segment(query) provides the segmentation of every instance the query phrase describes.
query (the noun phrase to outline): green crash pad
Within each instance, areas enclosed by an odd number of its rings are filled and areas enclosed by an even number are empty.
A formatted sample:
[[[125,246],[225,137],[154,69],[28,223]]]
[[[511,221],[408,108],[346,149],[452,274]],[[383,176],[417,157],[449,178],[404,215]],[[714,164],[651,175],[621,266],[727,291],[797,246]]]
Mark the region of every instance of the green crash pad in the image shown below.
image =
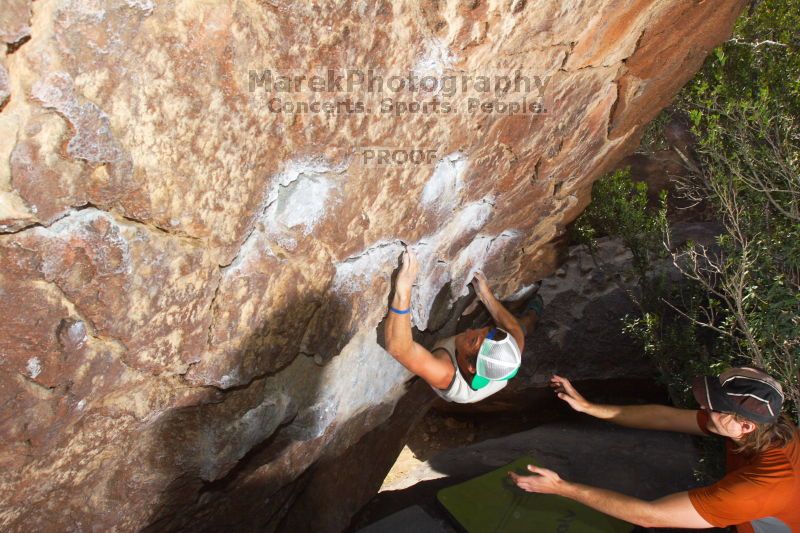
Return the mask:
[[[530,493],[518,489],[507,475],[508,470],[523,474],[530,474],[526,465],[539,463],[529,457],[524,457],[506,466],[463,483],[440,490],[437,495],[439,501],[456,521],[469,533],[513,533],[517,532],[524,533],[595,533],[600,532],[627,533],[634,529],[632,525],[596,511],[577,502],[559,496]]]

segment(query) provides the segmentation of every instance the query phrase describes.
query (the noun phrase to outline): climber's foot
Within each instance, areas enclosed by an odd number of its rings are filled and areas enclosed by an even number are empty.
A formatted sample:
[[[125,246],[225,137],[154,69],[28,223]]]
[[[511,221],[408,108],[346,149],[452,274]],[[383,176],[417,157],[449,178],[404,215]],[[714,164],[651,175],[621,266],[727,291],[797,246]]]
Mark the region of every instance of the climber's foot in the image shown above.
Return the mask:
[[[540,294],[536,293],[535,295],[526,302],[525,306],[522,311],[521,315],[524,316],[534,312],[537,318],[541,317],[543,310],[543,300]]]
[[[537,293],[526,302],[521,312],[517,316],[518,321],[526,336],[533,331],[541,316],[543,311],[543,298]]]

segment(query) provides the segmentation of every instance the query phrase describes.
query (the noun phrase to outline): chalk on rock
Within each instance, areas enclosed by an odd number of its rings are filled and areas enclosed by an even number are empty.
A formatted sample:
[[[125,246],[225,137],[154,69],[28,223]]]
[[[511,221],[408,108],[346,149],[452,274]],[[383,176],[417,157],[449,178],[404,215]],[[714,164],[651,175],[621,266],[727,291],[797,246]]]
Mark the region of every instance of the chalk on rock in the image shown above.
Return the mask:
[[[60,343],[65,351],[75,351],[81,349],[85,344],[87,337],[86,327],[84,322],[80,320],[68,319],[63,319],[59,325],[57,334]]]

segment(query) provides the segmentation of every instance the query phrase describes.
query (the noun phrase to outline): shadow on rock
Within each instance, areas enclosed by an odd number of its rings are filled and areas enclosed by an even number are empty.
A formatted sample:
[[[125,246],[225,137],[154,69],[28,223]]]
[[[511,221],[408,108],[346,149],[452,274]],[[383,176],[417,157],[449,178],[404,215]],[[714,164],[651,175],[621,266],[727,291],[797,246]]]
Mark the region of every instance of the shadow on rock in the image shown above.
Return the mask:
[[[310,469],[330,439],[338,406],[322,400],[324,368],[315,363],[313,356],[300,354],[300,345],[306,331],[304,327],[321,304],[319,297],[301,300],[270,314],[282,323],[265,322],[242,346],[240,360],[262,358],[255,367],[269,370],[229,389],[206,387],[203,396],[189,405],[175,407],[158,416],[142,439],[142,475],[152,476],[150,482],[161,494],[160,504],[150,517],[145,531],[242,531],[273,530],[290,509],[293,502],[311,478]],[[325,330],[331,331],[348,319],[349,309],[334,309],[325,319]],[[281,343],[268,342],[277,335],[286,336]],[[290,349],[295,356],[286,357]]]

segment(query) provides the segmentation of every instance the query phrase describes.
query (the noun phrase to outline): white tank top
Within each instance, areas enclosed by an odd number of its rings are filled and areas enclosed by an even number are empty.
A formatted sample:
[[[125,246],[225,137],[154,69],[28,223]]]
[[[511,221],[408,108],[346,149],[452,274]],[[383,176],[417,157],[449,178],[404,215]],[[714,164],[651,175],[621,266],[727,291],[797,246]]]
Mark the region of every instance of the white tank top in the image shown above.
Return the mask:
[[[449,356],[455,369],[454,378],[450,385],[447,389],[441,389],[433,388],[437,395],[449,402],[462,403],[472,403],[477,402],[497,392],[506,386],[507,381],[492,381],[485,387],[477,391],[473,389],[462,375],[457,363],[456,357],[455,336],[438,341],[431,350],[443,349]]]

